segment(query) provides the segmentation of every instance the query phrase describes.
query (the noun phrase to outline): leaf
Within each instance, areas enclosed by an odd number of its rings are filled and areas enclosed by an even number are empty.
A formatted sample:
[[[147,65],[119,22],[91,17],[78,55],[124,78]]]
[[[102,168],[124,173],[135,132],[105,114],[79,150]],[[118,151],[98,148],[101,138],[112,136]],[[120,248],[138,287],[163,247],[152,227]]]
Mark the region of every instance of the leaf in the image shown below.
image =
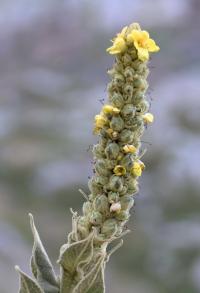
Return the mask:
[[[62,293],[66,293],[71,292],[71,289],[76,286],[77,282],[77,278],[79,280],[82,276],[83,275],[83,271],[81,269],[84,264],[89,262],[92,258],[93,254],[93,244],[94,232],[92,232],[86,239],[70,244],[66,244],[62,246],[60,252],[60,256],[58,262],[62,267],[61,274],[61,285],[60,292]]]
[[[72,275],[76,272],[78,267],[87,262],[89,262],[92,257],[93,253],[93,244],[94,232],[90,233],[88,237],[83,240],[76,242],[72,244],[66,244],[61,247],[60,256],[58,261],[67,272],[71,275]]]
[[[74,289],[72,292],[73,293],[103,293],[105,292],[104,275],[103,277],[104,269],[104,258],[100,257],[96,264],[95,265],[92,269],[78,284]]]
[[[35,277],[38,281],[38,282],[43,289],[45,293],[58,293],[59,291],[59,287],[56,276],[53,269],[52,265],[46,252],[43,246],[36,228],[34,223],[34,219],[32,215],[33,214],[29,214],[31,227],[34,239],[34,243],[32,253],[31,262],[31,266],[32,272]]]
[[[44,293],[44,292],[37,283],[37,282],[28,276],[28,275],[21,271],[19,267],[17,265],[15,268],[18,273],[19,271],[20,277],[20,284],[19,293]]]

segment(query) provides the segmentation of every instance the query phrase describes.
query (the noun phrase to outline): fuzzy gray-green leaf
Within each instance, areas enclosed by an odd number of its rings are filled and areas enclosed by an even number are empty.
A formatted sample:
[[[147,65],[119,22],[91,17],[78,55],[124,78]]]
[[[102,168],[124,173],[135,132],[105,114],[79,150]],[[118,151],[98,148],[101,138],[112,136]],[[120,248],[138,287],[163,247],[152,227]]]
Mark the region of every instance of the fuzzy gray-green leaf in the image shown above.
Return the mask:
[[[105,292],[104,275],[103,277],[104,264],[103,266],[104,259],[101,257],[94,266],[83,279],[79,282],[72,292],[73,293],[103,293]]]
[[[91,233],[88,237],[83,240],[76,242],[72,244],[66,244],[61,247],[61,251],[59,260],[58,261],[62,266],[64,270],[68,271],[69,274],[73,275],[77,270],[78,266],[85,263],[85,262],[89,262],[92,256],[93,250],[93,241],[94,233]]]
[[[34,242],[31,260],[31,266],[32,272],[35,277],[38,281],[38,282],[43,289],[45,293],[58,293],[59,291],[59,287],[56,276],[53,269],[52,265],[46,252],[43,246],[38,233],[35,226],[33,216],[29,213],[31,227],[34,238]]]
[[[60,256],[58,261],[61,265],[62,266],[61,273],[61,277],[60,292],[62,293],[66,293],[71,292],[72,289],[76,286],[77,280],[77,279],[80,280],[83,275],[82,269],[81,269],[84,264],[90,262],[91,259],[93,255],[93,243],[94,233],[92,232],[88,237],[83,240],[76,242],[72,244],[66,244],[61,247]]]
[[[15,266],[16,270],[19,272],[20,276],[20,284],[19,293],[44,293],[44,292],[37,283],[36,281],[31,278],[26,274],[20,270],[18,266]]]

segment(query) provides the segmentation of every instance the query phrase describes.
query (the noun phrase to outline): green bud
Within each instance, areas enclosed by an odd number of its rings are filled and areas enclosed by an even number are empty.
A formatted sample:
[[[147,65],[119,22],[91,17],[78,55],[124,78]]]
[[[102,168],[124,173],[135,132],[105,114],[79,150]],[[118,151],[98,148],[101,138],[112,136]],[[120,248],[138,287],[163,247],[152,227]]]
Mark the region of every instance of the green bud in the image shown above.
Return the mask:
[[[82,218],[81,216],[78,220],[77,227],[78,232],[82,235],[81,236],[85,238],[86,237],[90,234],[89,233],[90,224],[87,218],[83,216]]]
[[[131,64],[132,63],[132,59],[130,54],[126,53],[125,53],[122,58],[123,64],[126,66]],[[124,73],[125,77],[127,78],[125,74],[125,73],[127,69],[128,68],[125,68]],[[130,67],[129,67],[129,68],[133,69]]]
[[[119,131],[118,132],[122,130],[124,127],[124,123],[123,119],[119,116],[113,116],[110,123],[110,127],[115,131]]]
[[[142,78],[140,77],[142,76],[136,75],[135,76],[135,77],[133,81],[133,85],[135,89],[136,88],[145,89],[147,84],[146,80]]]
[[[104,158],[105,157],[104,148],[104,147],[99,144],[97,144],[93,146],[93,153],[96,158]]]
[[[112,191],[108,193],[108,200],[110,204],[115,203],[113,202],[118,202],[119,200],[119,194],[116,192],[112,192]]]
[[[126,170],[130,170],[131,169],[133,165],[133,161],[132,154],[128,154],[124,156],[120,162],[120,165],[124,166],[126,169]]]
[[[107,161],[104,159],[98,159],[95,165],[95,169],[98,174],[105,176],[108,176],[112,173],[108,170],[107,165]]]
[[[134,80],[135,70],[131,67],[128,66],[128,68],[127,66],[124,72],[124,75],[126,79],[126,81],[131,82]]]
[[[120,197],[125,195],[126,194],[128,189],[127,186],[124,185],[122,191],[121,189],[119,196],[120,194]]]
[[[113,177],[112,175],[109,181],[109,188],[111,191],[118,192],[122,191],[123,187],[123,181],[122,177],[117,176],[113,175]]]
[[[117,92],[115,92],[109,95],[109,99],[110,101],[113,105],[114,106],[120,109],[123,107],[124,103],[124,102],[123,98],[121,94]]]
[[[126,104],[121,111],[121,112],[122,117],[124,117],[124,119],[129,119],[135,116],[136,108],[132,105],[134,104]]]
[[[144,98],[144,93],[139,90],[137,90],[134,94],[132,101],[134,105],[138,105]]]
[[[95,178],[95,182],[99,185],[104,185],[108,183],[108,179],[109,180],[107,176],[98,175],[98,176],[93,177]]]
[[[103,187],[95,182],[95,178],[94,177],[90,179],[89,178],[88,185],[90,192],[91,190],[92,195],[89,197],[91,198],[103,193]]]
[[[134,198],[133,200],[132,196],[124,195],[124,196],[120,198],[121,208],[123,210],[127,210],[129,211],[132,207],[134,204]]]
[[[145,100],[143,100],[137,105],[136,110],[136,111],[140,113],[141,114],[143,114],[147,112],[149,108],[149,102]]]
[[[133,63],[132,61],[132,67],[135,68],[133,69],[137,71],[139,68],[139,67],[143,65],[143,62],[137,59],[137,61],[136,59]]]
[[[124,143],[126,144],[131,143],[132,143],[134,136],[134,134],[131,130],[125,129],[123,130],[122,131],[119,136],[119,140]]]
[[[121,87],[123,85],[124,81],[124,76],[122,74],[118,73],[117,72],[114,76],[113,81],[114,86],[119,87]]]
[[[122,210],[120,212],[115,215],[116,219],[120,221],[127,221],[129,219],[130,215],[128,211]]]
[[[134,117],[129,119],[128,121],[127,119],[125,126],[131,130],[134,131],[138,129],[138,128],[144,124],[143,120],[142,119],[139,115],[138,115]]]
[[[97,226],[101,225],[103,221],[103,217],[101,213],[97,211],[93,211],[90,216],[89,219],[90,223],[95,226]]]
[[[118,223],[116,219],[112,218],[113,219],[109,219],[104,222],[101,229],[101,233],[108,237],[110,237],[114,235],[117,229],[117,225]]]
[[[88,215],[91,210],[92,206],[92,204],[88,201],[86,202],[84,202],[82,210],[83,210],[83,213],[85,216]]]
[[[108,159],[116,159],[118,157],[120,149],[117,143],[109,143],[106,148],[105,151],[105,153]]]
[[[106,195],[101,195],[97,197],[96,198],[94,202],[94,207],[96,211],[100,212],[105,215],[105,216],[109,214],[109,204],[108,199]]]
[[[132,102],[133,92],[134,90],[132,85],[130,84],[125,84],[123,91],[124,95],[123,93],[123,98],[126,103],[130,103]]]
[[[125,183],[128,188],[129,189],[133,190],[137,188],[138,183],[137,183],[136,179],[131,176],[129,176],[126,180],[126,182]]]

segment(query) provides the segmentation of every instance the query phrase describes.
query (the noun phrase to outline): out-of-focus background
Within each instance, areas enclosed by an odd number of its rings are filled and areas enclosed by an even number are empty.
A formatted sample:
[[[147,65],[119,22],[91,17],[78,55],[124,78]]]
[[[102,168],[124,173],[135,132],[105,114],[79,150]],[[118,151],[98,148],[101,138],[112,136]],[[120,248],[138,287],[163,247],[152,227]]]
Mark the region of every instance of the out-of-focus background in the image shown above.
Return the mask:
[[[126,237],[124,245],[112,258],[107,267],[106,281],[108,293],[176,293],[200,293],[200,138],[200,85],[199,81],[200,67],[199,49],[200,45],[200,0],[103,0],[99,1],[79,0],[60,1],[56,0],[0,0],[0,293],[18,292],[18,278],[13,265],[18,264],[24,271],[29,272],[28,264],[31,251],[32,239],[27,216],[28,212],[33,212],[42,239],[54,263],[58,257],[60,247],[66,240],[66,236],[71,228],[71,216],[68,208],[80,211],[83,200],[77,189],[81,188],[87,192],[87,181],[92,169],[91,163],[92,155],[88,150],[89,144],[95,143],[97,138],[92,136],[92,126],[93,116],[99,111],[101,106],[99,99],[106,98],[107,70],[112,64],[113,58],[104,51],[110,44],[109,40],[124,26],[133,22],[140,22],[143,28],[148,30],[161,48],[160,52],[152,56],[150,82],[148,98],[152,103],[151,109],[155,116],[155,122],[147,131],[143,139],[143,145],[148,151],[144,158],[147,168],[140,182],[141,188],[136,200],[135,211],[128,225],[133,232]]]

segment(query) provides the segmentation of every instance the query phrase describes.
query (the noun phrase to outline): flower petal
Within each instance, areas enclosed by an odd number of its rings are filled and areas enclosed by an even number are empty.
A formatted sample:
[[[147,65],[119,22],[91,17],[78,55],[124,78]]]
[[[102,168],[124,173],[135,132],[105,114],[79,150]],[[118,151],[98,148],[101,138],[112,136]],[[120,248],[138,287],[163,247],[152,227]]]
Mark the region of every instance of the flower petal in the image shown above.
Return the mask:
[[[158,47],[153,39],[148,39],[147,44],[147,48],[149,52],[156,52],[160,50],[159,45]]]
[[[148,49],[139,47],[137,50],[138,52],[138,58],[142,61],[147,61],[149,58],[149,54]]]

